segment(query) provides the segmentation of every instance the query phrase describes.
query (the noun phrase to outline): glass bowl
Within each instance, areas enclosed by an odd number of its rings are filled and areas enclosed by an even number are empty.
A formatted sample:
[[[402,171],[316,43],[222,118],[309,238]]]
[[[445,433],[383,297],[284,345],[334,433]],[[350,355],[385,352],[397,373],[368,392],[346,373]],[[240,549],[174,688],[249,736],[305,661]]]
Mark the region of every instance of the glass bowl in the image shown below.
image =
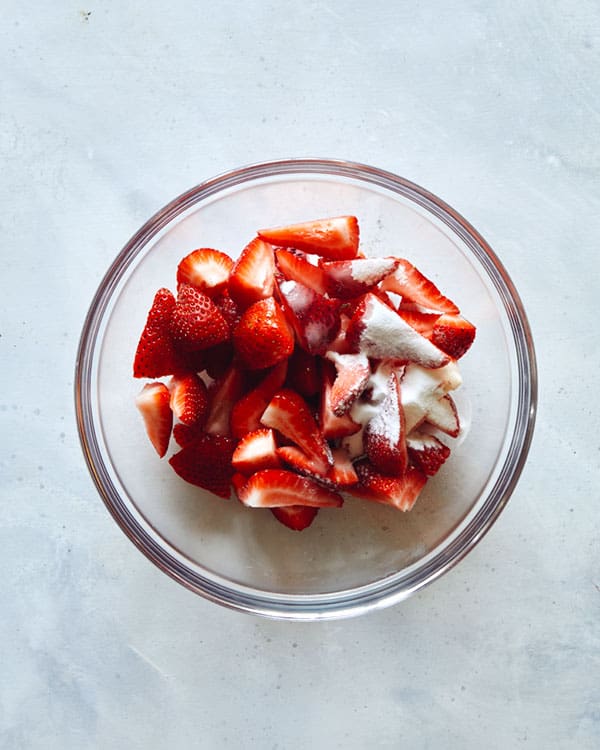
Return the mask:
[[[165,573],[198,594],[226,606],[260,615],[297,620],[315,620],[355,615],[396,603],[440,577],[478,543],[506,505],[524,464],[533,432],[536,400],[536,368],[532,338],[522,304],[508,274],[485,240],[454,210],[426,190],[394,174],[352,162],[317,159],[295,159],[248,166],[211,179],[181,195],[153,216],[122,249],[99,286],[84,324],[76,368],[76,409],[82,446],[92,477],[111,514],[132,542]],[[235,257],[260,227],[344,214],[356,214],[361,226],[361,247],[369,255],[401,255],[411,260],[460,306],[462,314],[477,325],[477,341],[461,361],[464,384],[455,396],[464,422],[471,421],[442,470],[430,481],[410,514],[349,496],[342,510],[323,510],[310,528],[300,533],[287,530],[266,511],[251,510],[234,501],[224,501],[182,481],[165,460],[159,461],[148,441],[133,401],[143,382],[132,378],[132,358],[155,292],[162,285],[174,290],[177,261],[198,246],[217,247]]]

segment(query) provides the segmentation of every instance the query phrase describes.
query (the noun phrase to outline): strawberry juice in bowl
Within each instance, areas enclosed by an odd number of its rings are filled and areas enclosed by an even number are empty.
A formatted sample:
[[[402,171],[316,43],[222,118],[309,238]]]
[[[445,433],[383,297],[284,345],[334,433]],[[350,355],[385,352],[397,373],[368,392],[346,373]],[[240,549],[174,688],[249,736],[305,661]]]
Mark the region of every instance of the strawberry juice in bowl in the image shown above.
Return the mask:
[[[76,373],[76,401],[81,440],[92,476],[110,512],[132,541],[162,570],[192,590],[220,604],[267,616],[310,620],[353,615],[397,602],[439,577],[463,557],[487,531],[508,500],[525,461],[533,428],[536,396],[535,361],[527,319],[509,276],[486,243],[463,218],[428,192],[391,173],[348,162],[306,159],[261,164],[233,171],[197,186],[161,210],[130,240],[107,273],[92,304],[83,331]],[[343,509],[324,508],[310,526],[299,534],[278,523],[267,510],[246,507],[233,496],[227,500],[182,480],[151,448],[134,405],[142,383],[132,378],[132,358],[156,290],[166,286],[176,290],[178,263],[196,247],[217,248],[235,261],[260,227],[274,227],[315,218],[352,215],[360,220],[360,251],[368,258],[406,257],[459,307],[462,315],[477,326],[477,339],[459,361],[462,384],[452,395],[461,419],[461,430],[442,469],[429,479],[410,513],[344,493]],[[293,293],[289,280],[282,279],[284,293]],[[178,451],[173,438],[168,456]]]

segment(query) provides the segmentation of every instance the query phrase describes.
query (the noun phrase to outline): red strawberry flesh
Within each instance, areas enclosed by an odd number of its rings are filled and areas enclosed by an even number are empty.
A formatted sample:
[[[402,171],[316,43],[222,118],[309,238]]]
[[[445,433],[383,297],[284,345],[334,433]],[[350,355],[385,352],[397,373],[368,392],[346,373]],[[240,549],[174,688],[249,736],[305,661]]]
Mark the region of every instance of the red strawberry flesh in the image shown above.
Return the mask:
[[[186,255],[179,264],[177,271],[177,284],[190,284],[210,296],[216,295],[226,287],[233,264],[232,259],[223,252],[209,248],[199,248]]]
[[[325,258],[336,259],[350,259],[356,257],[358,251],[359,237],[359,229],[358,222],[355,216],[340,216],[331,218],[313,220],[296,224],[259,230],[258,234],[264,239],[273,244],[285,247],[289,247],[320,255]]]
[[[241,309],[245,309],[256,301],[272,296],[274,289],[274,275],[275,267],[273,246],[257,237],[250,242],[243,250],[239,258],[235,263],[230,275],[228,289],[230,295]]]
[[[273,431],[269,429],[259,429],[246,435],[237,446],[233,454],[232,463],[234,470],[247,476],[260,470],[280,467],[281,463],[277,455]]]
[[[325,488],[311,480],[289,471],[278,469],[267,469],[253,474],[239,493],[240,499],[244,504],[250,507],[261,508],[283,507],[293,505],[302,505],[312,507],[342,507],[343,499],[339,494]]]
[[[170,394],[168,388],[162,383],[156,382],[154,383],[146,384],[136,398],[136,405],[143,418],[147,434],[158,455],[162,458],[167,453],[172,427],[173,417],[170,406]]]
[[[475,338],[476,332],[475,326],[464,318],[458,315],[443,314],[438,318],[433,327],[431,337],[432,343],[455,359],[459,359],[466,353],[471,346]]]
[[[398,259],[398,265],[396,271],[385,279],[382,283],[382,290],[394,292],[411,301],[428,309],[453,314],[459,313],[459,309],[453,302],[443,295],[435,285],[411,263],[404,259]]]

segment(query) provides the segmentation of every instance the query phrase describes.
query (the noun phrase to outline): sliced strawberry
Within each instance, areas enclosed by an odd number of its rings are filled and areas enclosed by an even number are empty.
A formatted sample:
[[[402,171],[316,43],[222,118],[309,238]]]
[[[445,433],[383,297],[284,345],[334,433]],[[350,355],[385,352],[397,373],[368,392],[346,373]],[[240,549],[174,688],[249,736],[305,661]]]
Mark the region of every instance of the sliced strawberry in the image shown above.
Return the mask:
[[[231,431],[234,437],[241,438],[248,433],[262,428],[261,417],[276,392],[283,386],[288,369],[288,362],[284,360],[276,365],[272,369],[257,386],[239,399],[232,408],[230,421],[231,425]]]
[[[357,219],[353,216],[341,216],[332,218],[320,219],[279,227],[259,230],[258,234],[264,239],[273,244],[296,249],[334,259],[351,259],[357,256],[359,240],[359,228]]]
[[[286,470],[276,469],[266,469],[252,475],[240,492],[240,500],[249,507],[262,508],[284,507],[292,505],[302,505],[312,507],[341,507],[344,501],[340,495],[325,488],[307,478]]]
[[[208,410],[208,395],[206,385],[195,372],[173,376],[170,383],[170,406],[175,417],[184,424],[189,425],[200,423],[204,423]]]
[[[355,467],[359,480],[359,484],[347,489],[349,493],[361,498],[390,505],[404,512],[411,510],[427,481],[427,477],[415,467],[409,467],[401,477],[391,477],[378,473],[367,460],[362,460],[355,463]]]
[[[356,400],[363,392],[368,382],[371,372],[368,357],[363,353],[341,355],[334,352],[328,352],[327,357],[335,366],[337,374],[331,390],[330,399],[330,405],[333,412],[337,417],[341,417],[348,413]]]
[[[324,354],[331,342],[335,339],[340,327],[339,301],[325,298],[306,286],[295,281],[286,281],[279,285],[279,290],[300,345],[311,354]]]
[[[242,372],[233,364],[220,380],[213,383],[209,391],[210,407],[206,422],[206,432],[211,434],[230,435],[230,418],[233,407],[243,391],[244,379]]]
[[[234,489],[235,493],[239,501],[239,494],[242,489],[245,485],[247,481],[247,476],[236,471],[231,478],[231,483]]]
[[[193,442],[184,447],[170,458],[169,462],[177,474],[187,482],[203,488],[223,498],[229,498],[231,493],[231,479],[233,472],[231,461],[235,442],[227,436],[202,434]]]
[[[450,358],[408,324],[395,312],[374,295],[366,293],[352,318],[348,328],[347,337],[354,351],[362,351],[370,357],[381,359],[392,359],[417,362],[427,368],[438,368],[448,363]]]
[[[460,423],[457,409],[455,403],[449,394],[430,404],[427,412],[426,421],[430,424],[452,437],[457,437],[460,431]]]
[[[413,363],[407,365],[401,380],[401,399],[405,417],[407,434],[427,419],[430,410],[438,411],[443,410],[445,406],[438,406],[437,401],[447,393],[459,387],[462,381],[457,364],[452,360],[447,366],[433,370],[425,368]]]
[[[407,465],[407,456],[404,412],[401,406],[400,397],[400,387],[396,371],[390,373],[387,385],[387,395],[378,406],[376,413],[366,426],[364,437],[364,445],[366,454],[375,469],[384,474],[397,477],[404,473]]]
[[[406,439],[408,455],[411,464],[421,470],[426,476],[434,476],[450,455],[450,450],[447,446],[434,436],[414,430]]]
[[[247,476],[263,469],[278,468],[282,465],[276,453],[276,447],[273,430],[269,429],[259,429],[246,435],[237,446],[233,454],[232,463],[234,470]]]
[[[404,259],[399,259],[398,266],[394,273],[387,277],[382,283],[381,288],[385,291],[395,292],[403,297],[428,309],[453,314],[459,313],[459,309],[453,302],[443,295],[433,283],[414,266],[408,261]]]
[[[175,347],[171,334],[171,317],[176,304],[173,294],[167,289],[161,288],[156,293],[137,347],[133,367],[133,375],[137,378],[154,378],[171,375],[182,367],[181,357]]]
[[[274,289],[274,275],[275,267],[273,246],[257,237],[250,242],[244,249],[239,258],[235,263],[230,275],[228,288],[230,296],[242,310],[259,300],[272,296]]]
[[[278,521],[292,530],[301,531],[311,525],[319,510],[318,508],[298,505],[291,505],[284,507],[279,507],[271,508],[272,513]]]
[[[210,358],[209,353],[212,349],[204,350],[187,351],[177,346],[178,355],[181,363],[179,369],[174,372],[190,372],[199,373],[205,370],[208,362]]]
[[[233,340],[234,346],[243,364],[249,369],[263,369],[269,367],[286,358],[291,354],[294,348],[294,340],[293,335],[281,308],[272,296],[252,304],[243,314],[233,333]]]
[[[403,320],[422,335],[431,340],[431,336],[434,326],[440,315],[436,313],[432,313],[424,312],[419,310],[407,309],[400,307],[398,313]],[[443,347],[437,347],[445,351]]]
[[[229,327],[218,308],[210,298],[191,285],[183,284],[179,286],[177,300],[171,319],[171,333],[174,340],[186,350],[202,350],[225,341],[229,338]]]
[[[303,284],[309,287],[319,294],[324,295],[327,291],[324,272],[319,266],[314,265],[308,261],[305,254],[299,251],[280,248],[275,251],[277,264],[285,279],[295,281]]]
[[[162,458],[165,454],[168,448],[172,428],[173,416],[169,404],[170,396],[168,388],[162,383],[156,382],[146,384],[136,398],[135,403],[143,418],[147,434],[158,455]]]
[[[328,349],[329,352],[336,352],[340,354],[344,354],[351,353],[351,348],[346,335],[351,320],[350,316],[344,313],[340,313],[340,328],[334,340],[329,344]]]
[[[227,289],[224,289],[221,293],[214,297],[214,301],[228,325],[231,331],[235,328],[240,319],[242,312],[236,303],[231,297]]]
[[[200,436],[204,434],[204,426],[202,422],[191,425],[186,425],[182,423],[176,423],[173,428],[173,436],[175,440],[180,447],[184,447],[196,441]]]
[[[294,390],[298,392],[301,396],[310,398],[319,392],[321,382],[316,357],[310,354],[300,347],[296,347],[289,360],[287,384]]]
[[[431,340],[437,347],[448,354],[455,359],[462,357],[470,347],[475,338],[476,332],[475,326],[459,315],[442,314],[436,321],[432,331]]]
[[[335,376],[333,370],[333,366],[326,362],[324,362],[319,410],[319,422],[323,436],[326,440],[330,440],[357,434],[361,429],[361,425],[353,421],[349,414],[339,417],[334,414],[331,402],[331,393]]]
[[[306,402],[296,393],[290,389],[282,389],[276,393],[263,414],[261,420],[262,424],[277,430],[283,435],[301,447],[310,457],[314,458],[320,468],[321,473],[325,473],[332,462],[331,452]]]
[[[318,462],[308,456],[301,450],[293,446],[284,446],[277,449],[277,456],[295,470],[321,484],[332,489],[342,489],[357,483],[358,478],[346,451],[340,448],[333,449],[332,454],[334,463],[325,474],[320,472]]]
[[[208,295],[212,297],[219,293],[226,287],[233,264],[232,259],[223,252],[209,248],[201,248],[191,252],[180,261],[177,271],[177,283],[191,285]]]
[[[205,356],[205,367],[206,371],[211,378],[215,380],[220,380],[233,364],[235,352],[232,341],[226,341],[202,351]]]
[[[329,295],[341,299],[350,299],[369,291],[396,269],[399,259],[389,258],[365,258],[359,259],[324,262],[320,264],[325,278],[326,290]]]

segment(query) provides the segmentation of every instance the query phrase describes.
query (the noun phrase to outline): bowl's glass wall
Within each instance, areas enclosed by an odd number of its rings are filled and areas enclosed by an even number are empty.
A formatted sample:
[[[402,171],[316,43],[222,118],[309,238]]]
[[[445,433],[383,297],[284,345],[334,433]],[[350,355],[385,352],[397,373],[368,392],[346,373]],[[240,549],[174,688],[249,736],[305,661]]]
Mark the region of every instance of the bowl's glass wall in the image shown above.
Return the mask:
[[[146,246],[121,283],[110,305],[99,355],[95,396],[102,429],[102,441],[115,478],[134,508],[169,546],[175,549],[196,569],[255,589],[290,594],[317,594],[364,586],[415,564],[444,544],[485,493],[499,459],[505,451],[514,427],[514,396],[510,386],[516,375],[507,319],[494,287],[473,261],[472,254],[448,227],[406,198],[350,179],[286,176],[233,189],[188,209]],[[181,481],[165,460],[159,461],[148,442],[133,400],[142,383],[131,378],[132,356],[155,291],[162,285],[175,289],[175,272],[179,258],[198,246],[218,247],[236,257],[259,227],[351,212],[359,216],[363,249],[370,255],[402,255],[412,260],[459,304],[464,315],[478,325],[477,342],[461,363],[465,383],[456,400],[472,423],[456,445],[447,467],[431,480],[412,513],[404,515],[386,507],[349,498],[343,511],[323,510],[310,531],[295,535],[278,524],[267,511],[251,511],[234,502],[223,501]]]

